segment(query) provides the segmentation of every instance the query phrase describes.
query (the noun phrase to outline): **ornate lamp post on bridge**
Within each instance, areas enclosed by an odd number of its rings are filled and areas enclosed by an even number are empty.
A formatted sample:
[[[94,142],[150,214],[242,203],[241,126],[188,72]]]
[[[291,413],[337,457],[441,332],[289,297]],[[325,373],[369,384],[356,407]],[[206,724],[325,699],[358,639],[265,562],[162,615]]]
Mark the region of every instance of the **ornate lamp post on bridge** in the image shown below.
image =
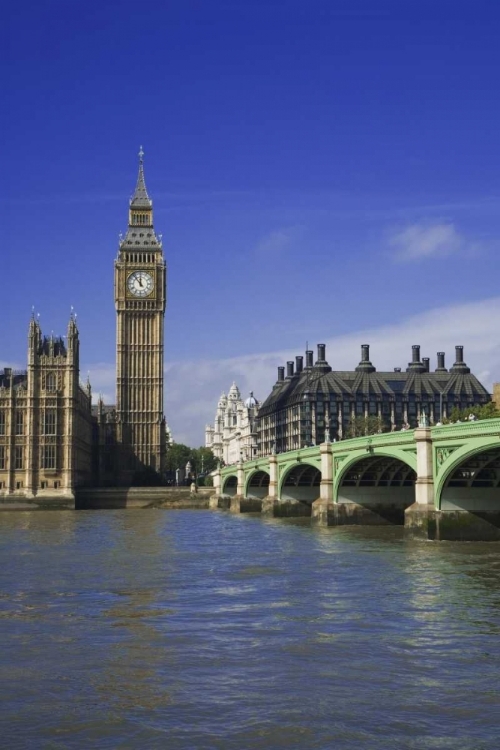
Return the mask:
[[[303,396],[303,400],[305,421],[305,439],[303,447],[309,447],[312,441],[311,430],[311,411],[310,394],[309,389],[305,389]]]

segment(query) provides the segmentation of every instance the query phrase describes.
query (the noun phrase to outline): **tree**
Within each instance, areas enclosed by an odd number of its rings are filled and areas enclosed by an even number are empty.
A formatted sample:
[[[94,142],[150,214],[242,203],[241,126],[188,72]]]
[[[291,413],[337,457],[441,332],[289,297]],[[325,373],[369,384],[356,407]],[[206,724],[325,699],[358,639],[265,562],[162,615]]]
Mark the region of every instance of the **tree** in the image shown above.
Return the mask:
[[[190,460],[192,452],[191,448],[185,445],[178,443],[174,443],[169,446],[166,455],[166,467],[167,471],[174,471],[179,468],[184,469],[188,460]]]
[[[199,474],[207,474],[217,468],[217,460],[211,449],[205,447],[201,447],[192,451],[195,470]]]
[[[188,461],[191,463],[192,471],[194,475],[209,473],[217,467],[217,461],[211,449],[203,447],[197,448],[191,448],[183,444],[178,443],[174,443],[167,449],[166,462],[166,471],[174,471],[179,468],[184,469]]]
[[[474,415],[479,420],[494,418],[500,418],[500,412],[494,402],[489,402],[482,405],[478,404],[464,409],[459,409],[458,407],[454,407],[451,412],[448,419],[444,419],[443,422],[447,423],[460,421],[464,422],[469,420],[469,415]]]
[[[347,428],[345,437],[350,438],[376,434],[388,431],[388,427],[382,418],[375,416],[370,416],[366,417],[362,416],[358,416],[351,420]]]

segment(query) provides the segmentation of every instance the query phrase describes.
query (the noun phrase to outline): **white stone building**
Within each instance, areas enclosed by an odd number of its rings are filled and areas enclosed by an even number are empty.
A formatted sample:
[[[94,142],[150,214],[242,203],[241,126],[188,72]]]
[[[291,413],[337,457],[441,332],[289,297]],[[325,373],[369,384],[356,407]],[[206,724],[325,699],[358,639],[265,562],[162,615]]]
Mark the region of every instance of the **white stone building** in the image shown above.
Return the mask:
[[[207,424],[205,432],[205,446],[213,451],[214,455],[226,465],[237,463],[240,459],[245,461],[257,455],[257,442],[256,421],[259,405],[252,392],[244,402],[237,385],[233,383],[227,396],[223,392],[218,403],[213,426]]]

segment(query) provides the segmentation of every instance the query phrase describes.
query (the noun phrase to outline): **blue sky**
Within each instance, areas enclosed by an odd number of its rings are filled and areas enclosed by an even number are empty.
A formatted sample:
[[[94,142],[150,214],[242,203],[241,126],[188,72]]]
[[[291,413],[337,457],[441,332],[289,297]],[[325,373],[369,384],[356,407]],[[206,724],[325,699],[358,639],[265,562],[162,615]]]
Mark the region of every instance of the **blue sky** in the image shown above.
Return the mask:
[[[4,121],[1,242],[4,273],[12,280],[2,285],[3,309],[9,324],[0,327],[0,364],[25,365],[27,323],[34,304],[45,332],[64,333],[71,305],[78,311],[83,378],[89,369],[95,390],[114,400],[115,319],[112,283],[118,236],[126,227],[128,199],[135,185],[139,144],[144,145],[147,188],[154,201],[156,230],[162,233],[169,274],[166,326],[166,411],[176,439],[199,445],[220,393],[236,378],[243,392],[253,386],[259,399],[267,396],[282,358],[303,352],[306,342],[327,341],[330,365],[351,368],[357,364],[359,343],[372,343],[372,359],[379,368],[406,365],[415,342],[432,358],[437,350],[464,343],[469,364],[488,386],[500,379],[500,212],[498,3],[491,1],[406,0],[208,1],[66,3],[22,2],[9,9],[8,43],[2,47]]]

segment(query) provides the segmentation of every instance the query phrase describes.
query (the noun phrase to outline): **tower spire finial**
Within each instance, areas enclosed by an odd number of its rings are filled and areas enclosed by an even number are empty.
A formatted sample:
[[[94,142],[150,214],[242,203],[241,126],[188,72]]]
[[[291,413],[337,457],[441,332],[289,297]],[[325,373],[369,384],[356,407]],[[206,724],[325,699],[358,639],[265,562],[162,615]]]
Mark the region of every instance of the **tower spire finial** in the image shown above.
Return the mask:
[[[144,174],[144,152],[141,144],[138,155],[139,157],[139,166],[137,182],[134,194],[131,199],[129,207],[141,210],[151,210],[152,206],[152,202],[149,197],[146,188]]]

